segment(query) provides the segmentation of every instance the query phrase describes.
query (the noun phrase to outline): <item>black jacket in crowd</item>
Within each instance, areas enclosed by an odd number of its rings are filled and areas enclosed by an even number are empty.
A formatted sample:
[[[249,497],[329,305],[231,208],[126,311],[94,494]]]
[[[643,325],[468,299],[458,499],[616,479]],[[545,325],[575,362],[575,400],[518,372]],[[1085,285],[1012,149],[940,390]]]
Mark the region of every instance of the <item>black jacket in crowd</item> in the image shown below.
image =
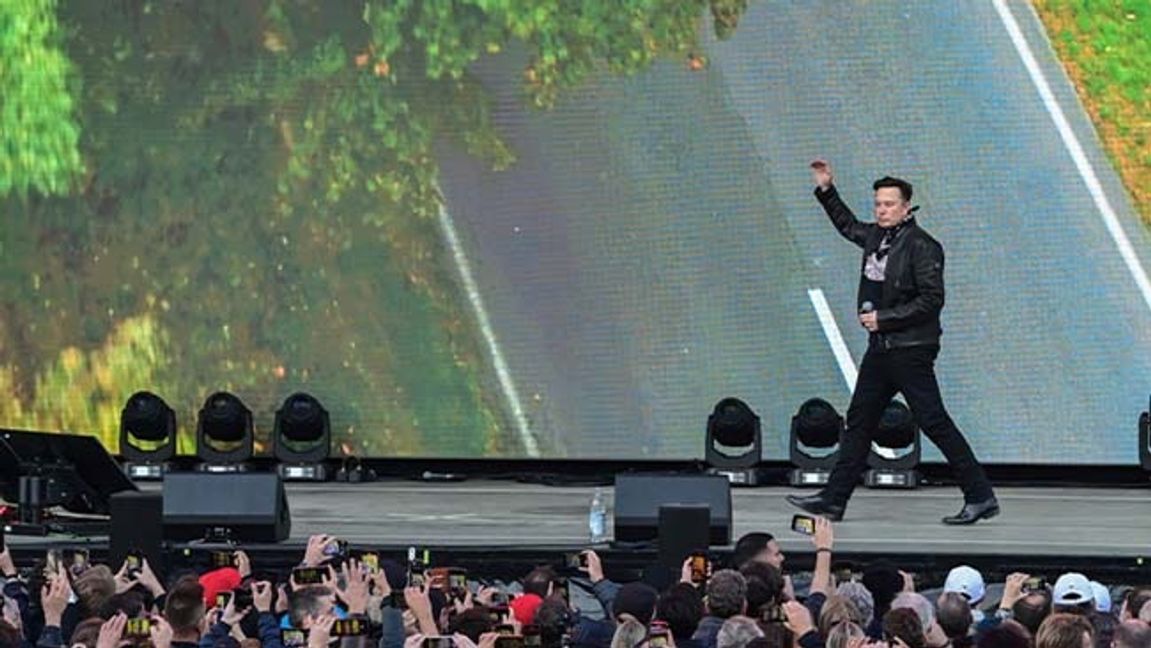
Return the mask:
[[[876,305],[878,332],[872,334],[872,342],[886,349],[924,345],[938,345],[942,333],[939,316],[944,304],[944,254],[942,246],[912,220],[905,225],[892,241],[888,255],[881,301]],[[885,231],[876,224],[860,222],[839,196],[834,185],[824,190],[815,188],[816,197],[841,235],[864,250],[860,273],[860,307],[863,301],[863,267],[868,257],[878,249]]]

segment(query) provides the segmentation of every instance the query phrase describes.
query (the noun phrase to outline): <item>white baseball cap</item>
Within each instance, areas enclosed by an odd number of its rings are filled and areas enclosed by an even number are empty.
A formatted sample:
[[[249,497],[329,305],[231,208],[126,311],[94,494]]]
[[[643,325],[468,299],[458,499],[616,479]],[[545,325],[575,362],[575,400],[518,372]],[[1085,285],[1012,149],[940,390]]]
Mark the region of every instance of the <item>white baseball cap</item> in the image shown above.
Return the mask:
[[[1096,611],[1105,613],[1109,613],[1112,608],[1112,602],[1110,592],[1106,586],[1096,581],[1091,581],[1090,584],[1093,590],[1095,606]]]
[[[1083,574],[1071,572],[1061,575],[1057,580],[1053,589],[1053,604],[1073,606],[1095,601],[1095,594],[1091,583]]]
[[[981,573],[968,565],[961,565],[951,570],[946,579],[943,591],[959,593],[967,599],[969,603],[976,604],[983,600],[985,593],[985,584]]]

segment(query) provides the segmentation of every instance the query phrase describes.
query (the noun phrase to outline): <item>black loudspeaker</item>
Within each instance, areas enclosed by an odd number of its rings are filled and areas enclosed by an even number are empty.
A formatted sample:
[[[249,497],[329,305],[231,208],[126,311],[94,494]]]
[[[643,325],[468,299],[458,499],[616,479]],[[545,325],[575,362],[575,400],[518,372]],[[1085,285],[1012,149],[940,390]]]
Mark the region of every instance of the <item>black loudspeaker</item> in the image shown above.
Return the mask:
[[[163,534],[165,540],[198,540],[209,536],[249,542],[278,542],[287,539],[290,533],[290,514],[281,477],[275,473],[170,473],[165,476],[163,488]]]
[[[122,563],[129,552],[136,551],[143,553],[154,572],[162,579],[166,570],[165,557],[162,547],[162,507],[163,499],[160,492],[148,492],[127,491],[114,494],[110,497],[110,507],[111,525],[109,541],[109,565],[115,572]]]
[[[710,507],[700,504],[667,504],[659,506],[658,528],[659,560],[660,564],[670,569],[678,577],[683,561],[693,552],[707,549],[709,545]]]
[[[732,529],[732,507],[729,481],[724,476],[708,475],[618,475],[615,480],[614,517],[615,540],[630,543],[657,539],[659,527],[660,507],[668,504],[701,505],[708,507],[710,520],[708,537],[711,545],[725,545],[731,543]]]

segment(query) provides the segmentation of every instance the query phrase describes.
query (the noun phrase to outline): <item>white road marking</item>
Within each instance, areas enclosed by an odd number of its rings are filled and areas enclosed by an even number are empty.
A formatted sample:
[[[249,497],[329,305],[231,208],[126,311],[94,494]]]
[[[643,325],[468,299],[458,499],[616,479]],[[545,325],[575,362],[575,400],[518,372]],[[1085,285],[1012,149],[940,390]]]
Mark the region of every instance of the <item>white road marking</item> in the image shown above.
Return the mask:
[[[1142,295],[1147,306],[1151,309],[1151,282],[1102,187],[1097,175],[1090,163],[1078,138],[1072,129],[1018,23],[1004,0],[993,0],[993,4],[1042,101],[1091,196],[1109,233],[1119,250],[1120,254]]]
[[[838,325],[832,313],[822,289],[815,288],[808,290],[808,294],[829,344],[845,380],[849,393],[853,393],[858,377],[858,372]],[[894,459],[898,457],[897,453],[892,449],[872,443],[872,450],[886,459]]]
[[[453,222],[445,206],[441,203],[439,211],[439,223],[450,248],[462,280],[469,301],[473,309],[504,395],[525,452],[530,457],[536,458],[540,456],[538,444],[529,424],[513,380],[497,340],[468,260],[461,244]]]

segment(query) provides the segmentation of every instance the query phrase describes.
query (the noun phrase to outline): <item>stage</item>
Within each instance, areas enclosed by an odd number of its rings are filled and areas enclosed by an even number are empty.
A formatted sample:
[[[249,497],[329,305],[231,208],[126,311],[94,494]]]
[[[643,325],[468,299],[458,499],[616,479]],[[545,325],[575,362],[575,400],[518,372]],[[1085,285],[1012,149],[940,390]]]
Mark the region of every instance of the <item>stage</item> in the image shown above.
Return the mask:
[[[1144,566],[1142,557],[1151,553],[1151,491],[1136,487],[1116,488],[999,487],[998,494],[1004,513],[992,520],[969,527],[942,526],[939,518],[957,511],[962,501],[956,488],[934,487],[910,491],[857,489],[844,520],[835,526],[835,559],[857,566],[882,556],[924,575],[927,582],[942,577],[950,567],[963,561],[981,568],[988,577],[1020,569],[1051,576],[1073,568],[1113,582],[1151,582],[1151,560]],[[479,573],[526,572],[534,563],[559,563],[564,552],[587,547],[587,514],[594,488],[479,480],[448,483],[390,481],[361,484],[287,484],[292,520],[292,536],[285,544],[250,546],[263,564],[292,565],[310,534],[328,533],[347,540],[355,547],[376,547],[400,560],[407,546],[430,548],[436,563],[462,565]],[[810,568],[813,555],[809,539],[788,530],[794,510],[783,499],[794,488],[733,488],[734,538],[751,531],[767,531],[778,537],[792,570]],[[653,548],[597,546],[611,569],[638,569],[654,557]],[[45,544],[45,538],[8,538],[20,553]],[[612,488],[606,487],[610,518]],[[725,548],[714,548],[721,559]]]

